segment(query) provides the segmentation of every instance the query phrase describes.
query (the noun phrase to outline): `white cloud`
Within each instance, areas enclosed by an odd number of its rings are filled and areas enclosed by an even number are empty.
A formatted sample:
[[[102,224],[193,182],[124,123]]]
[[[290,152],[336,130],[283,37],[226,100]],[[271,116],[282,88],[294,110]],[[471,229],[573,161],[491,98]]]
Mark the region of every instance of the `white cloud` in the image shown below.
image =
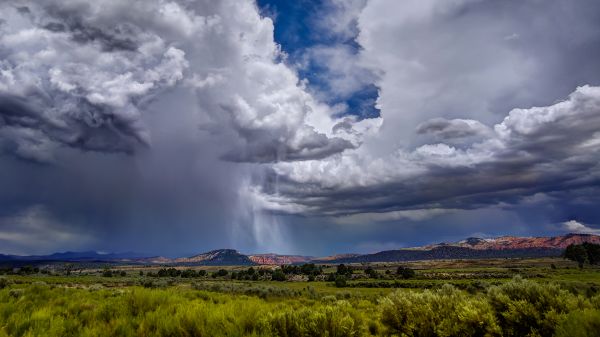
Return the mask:
[[[279,61],[282,55],[278,46],[273,40],[273,24],[270,19],[260,17],[253,0],[193,3],[155,0],[125,6],[121,1],[110,0],[95,2],[74,0],[66,2],[50,1],[42,3],[27,1],[19,4],[28,8],[26,12],[18,10],[11,0],[2,5],[0,45],[4,50],[0,68],[0,99],[27,102],[9,111],[0,111],[5,120],[4,129],[36,129],[44,134],[44,142],[94,150],[135,152],[137,145],[150,145],[151,134],[144,122],[144,112],[149,104],[166,90],[192,90],[201,111],[197,124],[211,122],[214,127],[204,126],[231,139],[225,158],[237,161],[262,162],[322,158],[355,146],[352,142],[332,134],[332,128],[338,121],[332,117],[335,111],[314,99],[305,89],[295,72]],[[23,153],[13,149],[27,146],[27,139],[15,136],[24,132],[4,132],[5,149],[19,155]],[[33,125],[25,120],[25,109],[28,117],[34,120]],[[42,155],[23,157],[43,159]]]
[[[600,229],[590,228],[592,227],[586,226],[586,225],[575,220],[570,220],[568,221],[567,221],[562,224],[564,229],[565,230],[571,233],[593,234],[597,234],[600,235]]]

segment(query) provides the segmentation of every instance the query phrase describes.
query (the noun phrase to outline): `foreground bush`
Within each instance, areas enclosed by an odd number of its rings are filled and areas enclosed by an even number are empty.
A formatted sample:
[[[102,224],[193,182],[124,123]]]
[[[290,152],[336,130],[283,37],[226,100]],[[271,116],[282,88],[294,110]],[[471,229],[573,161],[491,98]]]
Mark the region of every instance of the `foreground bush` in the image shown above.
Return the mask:
[[[404,336],[577,336],[600,336],[600,296],[588,298],[567,291],[554,284],[543,285],[517,277],[502,285],[489,287],[487,292],[473,295],[448,285],[436,290],[425,290],[421,292],[407,291],[397,291],[381,300],[382,310],[381,320],[389,334]]]
[[[597,336],[600,329],[600,295],[588,296],[568,291],[558,285],[537,283],[517,278],[504,284],[489,286],[473,294],[450,285],[434,289],[396,291],[373,302],[348,294],[342,297],[326,296],[322,298],[314,291],[303,291],[267,286],[228,283],[222,284],[196,283],[193,288],[181,287],[155,288],[129,287],[110,289],[100,286],[78,289],[40,283],[28,285],[7,282],[0,291],[0,336],[188,336],[263,336],[300,337],[323,336],[333,337],[388,336]]]
[[[71,289],[41,285],[34,285],[19,289],[4,289],[0,291],[0,336],[212,336],[320,336],[343,337],[364,336],[368,328],[362,312],[343,301],[335,301],[331,303],[299,301],[288,299],[280,303],[242,295],[231,295],[175,288],[163,289],[130,288],[115,290],[102,289],[98,290]],[[16,296],[14,290],[20,290]]]
[[[446,285],[440,289],[434,291],[426,290],[422,292],[404,291],[398,291],[388,296],[382,300],[382,322],[388,329],[389,333],[405,336],[499,336],[501,331],[498,325],[491,305],[481,296],[472,296],[449,285]]]

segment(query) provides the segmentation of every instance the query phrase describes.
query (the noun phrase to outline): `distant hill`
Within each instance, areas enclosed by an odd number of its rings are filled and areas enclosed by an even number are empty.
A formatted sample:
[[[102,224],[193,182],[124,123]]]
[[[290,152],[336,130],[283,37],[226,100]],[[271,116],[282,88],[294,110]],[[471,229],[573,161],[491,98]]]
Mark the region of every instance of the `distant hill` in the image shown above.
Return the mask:
[[[109,261],[125,259],[134,259],[144,257],[140,254],[131,252],[121,253],[110,253],[104,254],[93,251],[77,252],[72,252],[68,251],[66,252],[60,252],[47,255],[32,255],[28,256],[14,255],[4,255],[0,254],[0,261]]]
[[[544,248],[502,249],[504,250],[484,249],[481,250],[463,247],[449,246],[439,246],[428,250],[422,249],[404,249],[384,251],[372,254],[367,254],[348,258],[344,258],[328,261],[328,263],[354,263],[377,262],[390,262],[411,261],[428,260],[451,259],[474,259],[497,258],[520,258],[549,257],[560,256],[562,249]]]
[[[517,237],[507,236],[489,239],[475,238],[469,238],[455,243],[442,243],[426,246],[384,251],[372,254],[368,254],[351,257],[345,257],[327,261],[331,263],[348,263],[381,262],[410,261],[444,259],[469,259],[492,258],[520,258],[549,257],[560,256],[563,250],[571,244],[580,244],[586,242],[600,244],[600,236],[588,234],[568,234],[563,236],[547,237]]]
[[[173,259],[170,263],[192,265],[253,265],[255,264],[248,256],[244,255],[233,249],[221,249],[219,250],[214,250],[209,252],[196,255],[189,257]]]
[[[169,258],[158,256],[146,256],[132,252],[104,254],[92,251],[82,252],[64,252],[47,255],[28,256],[10,255],[0,255],[0,263],[6,266],[58,262],[80,262],[136,264],[180,265],[271,265],[314,263],[331,264],[350,263],[409,261],[443,259],[515,258],[560,256],[563,250],[571,244],[580,244],[586,242],[600,244],[600,236],[588,234],[568,234],[563,236],[547,237],[522,237],[506,236],[495,238],[477,238],[473,237],[453,243],[442,243],[417,247],[389,250],[371,254],[342,254],[318,258],[296,255],[261,254],[245,255],[233,249],[220,249],[207,252],[188,257],[174,258]]]
[[[589,234],[567,234],[567,235],[551,237],[522,237],[506,236],[488,239],[476,238],[472,237],[455,243],[443,243],[420,247],[423,249],[431,249],[442,246],[448,246],[461,247],[482,250],[490,249],[494,250],[515,249],[543,248],[560,249],[564,249],[571,244],[580,244],[586,242],[600,244],[600,236]]]

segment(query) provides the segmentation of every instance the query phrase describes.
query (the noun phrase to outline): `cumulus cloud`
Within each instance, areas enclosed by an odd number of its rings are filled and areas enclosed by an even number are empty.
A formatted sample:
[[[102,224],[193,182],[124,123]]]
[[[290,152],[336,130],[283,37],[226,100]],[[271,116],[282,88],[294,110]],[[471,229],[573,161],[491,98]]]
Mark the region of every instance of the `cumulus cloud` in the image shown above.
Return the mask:
[[[32,205],[41,205],[59,221],[68,216],[73,227],[98,238],[102,250],[121,249],[153,250],[152,243],[157,236],[164,240],[164,250],[194,252],[201,247],[220,248],[236,240],[244,247],[273,245],[277,238],[264,238],[264,222],[279,223],[269,213],[262,214],[260,199],[246,199],[238,192],[248,186],[249,176],[263,177],[263,163],[325,158],[359,146],[363,135],[376,128],[376,124],[337,116],[339,109],[323,104],[311,94],[294,70],[283,62],[283,54],[273,39],[273,21],[260,16],[255,1],[120,1],[52,0],[48,1],[5,1],[0,4],[0,149],[1,153],[0,204],[10,210],[9,217]],[[169,236],[164,233],[165,223],[170,225]],[[52,164],[30,166],[31,161]],[[253,166],[239,163],[262,163]]]
[[[502,122],[494,126],[488,137],[463,149],[456,148],[442,143],[421,145],[412,151],[400,150],[385,158],[374,158],[357,154],[300,163],[281,163],[274,166],[275,172],[279,177],[276,193],[280,200],[303,205],[307,211],[327,215],[339,215],[359,213],[375,213],[402,215],[404,210],[421,209],[456,208],[469,209],[502,202],[514,202],[520,198],[542,192],[575,189],[598,182],[598,152],[600,144],[596,141],[600,124],[600,87],[579,87],[566,101],[546,107],[512,110]]]
[[[600,234],[600,229],[598,229],[592,228],[575,220],[570,220],[563,223],[563,228],[567,231],[571,233],[596,234]]]
[[[261,192],[281,203],[299,204],[307,214],[358,218],[362,214],[379,214],[382,219],[395,212],[436,209],[475,209],[492,205],[517,205],[524,198],[540,193],[549,193],[567,205],[564,195],[595,186],[598,181],[599,79],[584,69],[598,69],[600,35],[597,29],[597,4],[590,0],[567,7],[557,3],[545,4],[529,1],[510,4],[487,1],[413,1],[391,2],[374,0],[367,3],[357,14],[358,42],[361,48],[356,61],[376,74],[375,83],[380,90],[377,105],[381,109],[382,123],[376,135],[366,135],[358,149],[318,161],[276,164],[273,168],[275,184],[264,186]],[[560,31],[552,17],[562,22],[577,22],[570,32]],[[546,13],[535,28],[522,23],[541,12]],[[376,222],[375,217],[365,218],[364,222]],[[565,45],[573,47],[566,52]]]
[[[280,51],[272,39],[272,22],[259,16],[254,4],[250,1],[238,4],[224,3],[217,6],[170,1],[135,2],[129,7],[118,1],[91,2],[75,0],[64,2],[4,2],[2,6],[0,82],[0,113],[2,124],[2,147],[12,153],[28,159],[46,160],[52,157],[51,149],[63,146],[88,150],[132,153],[151,144],[151,135],[143,119],[143,112],[155,97],[167,89],[182,85],[190,90],[197,90],[199,103],[206,111],[219,131],[229,127],[235,137],[231,150],[223,157],[237,161],[257,161],[298,160],[324,157],[353,147],[352,143],[331,135],[332,113],[327,106],[321,105],[307,93],[294,72],[279,62]],[[309,121],[310,115],[323,115],[326,124],[312,125]],[[234,19],[226,19],[225,11],[245,13]],[[36,132],[37,143],[28,135]]]
[[[32,2],[19,2],[20,7],[11,1],[1,4],[0,48],[2,57],[0,64],[0,115],[3,147],[22,157],[44,161],[52,157],[52,148],[65,146],[87,150],[133,152],[139,146],[149,146],[150,137],[140,117],[144,101],[160,90],[172,86],[182,78],[187,62],[183,51],[171,45],[150,29],[142,29],[135,20],[94,16],[100,7],[75,1],[60,4],[50,1],[43,4]],[[27,136],[36,133],[35,141]]]

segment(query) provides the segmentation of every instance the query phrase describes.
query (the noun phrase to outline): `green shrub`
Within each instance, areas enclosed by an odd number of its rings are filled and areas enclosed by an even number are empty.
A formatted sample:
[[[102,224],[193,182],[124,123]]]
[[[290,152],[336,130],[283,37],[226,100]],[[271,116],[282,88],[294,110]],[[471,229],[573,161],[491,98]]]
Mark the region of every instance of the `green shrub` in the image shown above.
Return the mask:
[[[500,336],[501,332],[494,315],[493,309],[483,297],[474,297],[449,285],[446,285],[439,290],[426,290],[422,292],[404,291],[397,291],[384,298],[381,302],[382,310],[382,322],[389,333],[404,336]]]
[[[413,278],[415,275],[415,271],[412,269],[407,267],[399,266],[397,269],[397,275],[398,275],[405,279]]]
[[[266,320],[269,332],[275,336],[289,337],[320,336],[341,337],[364,336],[366,333],[366,325],[362,317],[358,311],[352,309],[349,303],[344,301],[339,301],[334,304],[330,305],[315,307],[305,307],[298,310],[291,308],[285,310],[272,312],[268,316]]]
[[[3,277],[0,277],[0,289],[3,289],[8,286],[12,283],[12,281]]]
[[[339,288],[346,287],[347,283],[346,278],[344,275],[338,275],[335,279],[335,286]]]
[[[580,337],[597,336],[600,332],[600,310],[594,309],[585,309],[571,312],[564,318],[557,328],[554,336],[559,337]]]
[[[492,287],[488,290],[487,297],[496,314],[498,321],[504,332],[504,336],[552,336],[557,325],[564,317],[566,313],[578,309],[584,305],[581,297],[575,296],[555,284],[542,285],[532,281],[525,280],[520,277],[515,277],[512,281],[496,287]]]

